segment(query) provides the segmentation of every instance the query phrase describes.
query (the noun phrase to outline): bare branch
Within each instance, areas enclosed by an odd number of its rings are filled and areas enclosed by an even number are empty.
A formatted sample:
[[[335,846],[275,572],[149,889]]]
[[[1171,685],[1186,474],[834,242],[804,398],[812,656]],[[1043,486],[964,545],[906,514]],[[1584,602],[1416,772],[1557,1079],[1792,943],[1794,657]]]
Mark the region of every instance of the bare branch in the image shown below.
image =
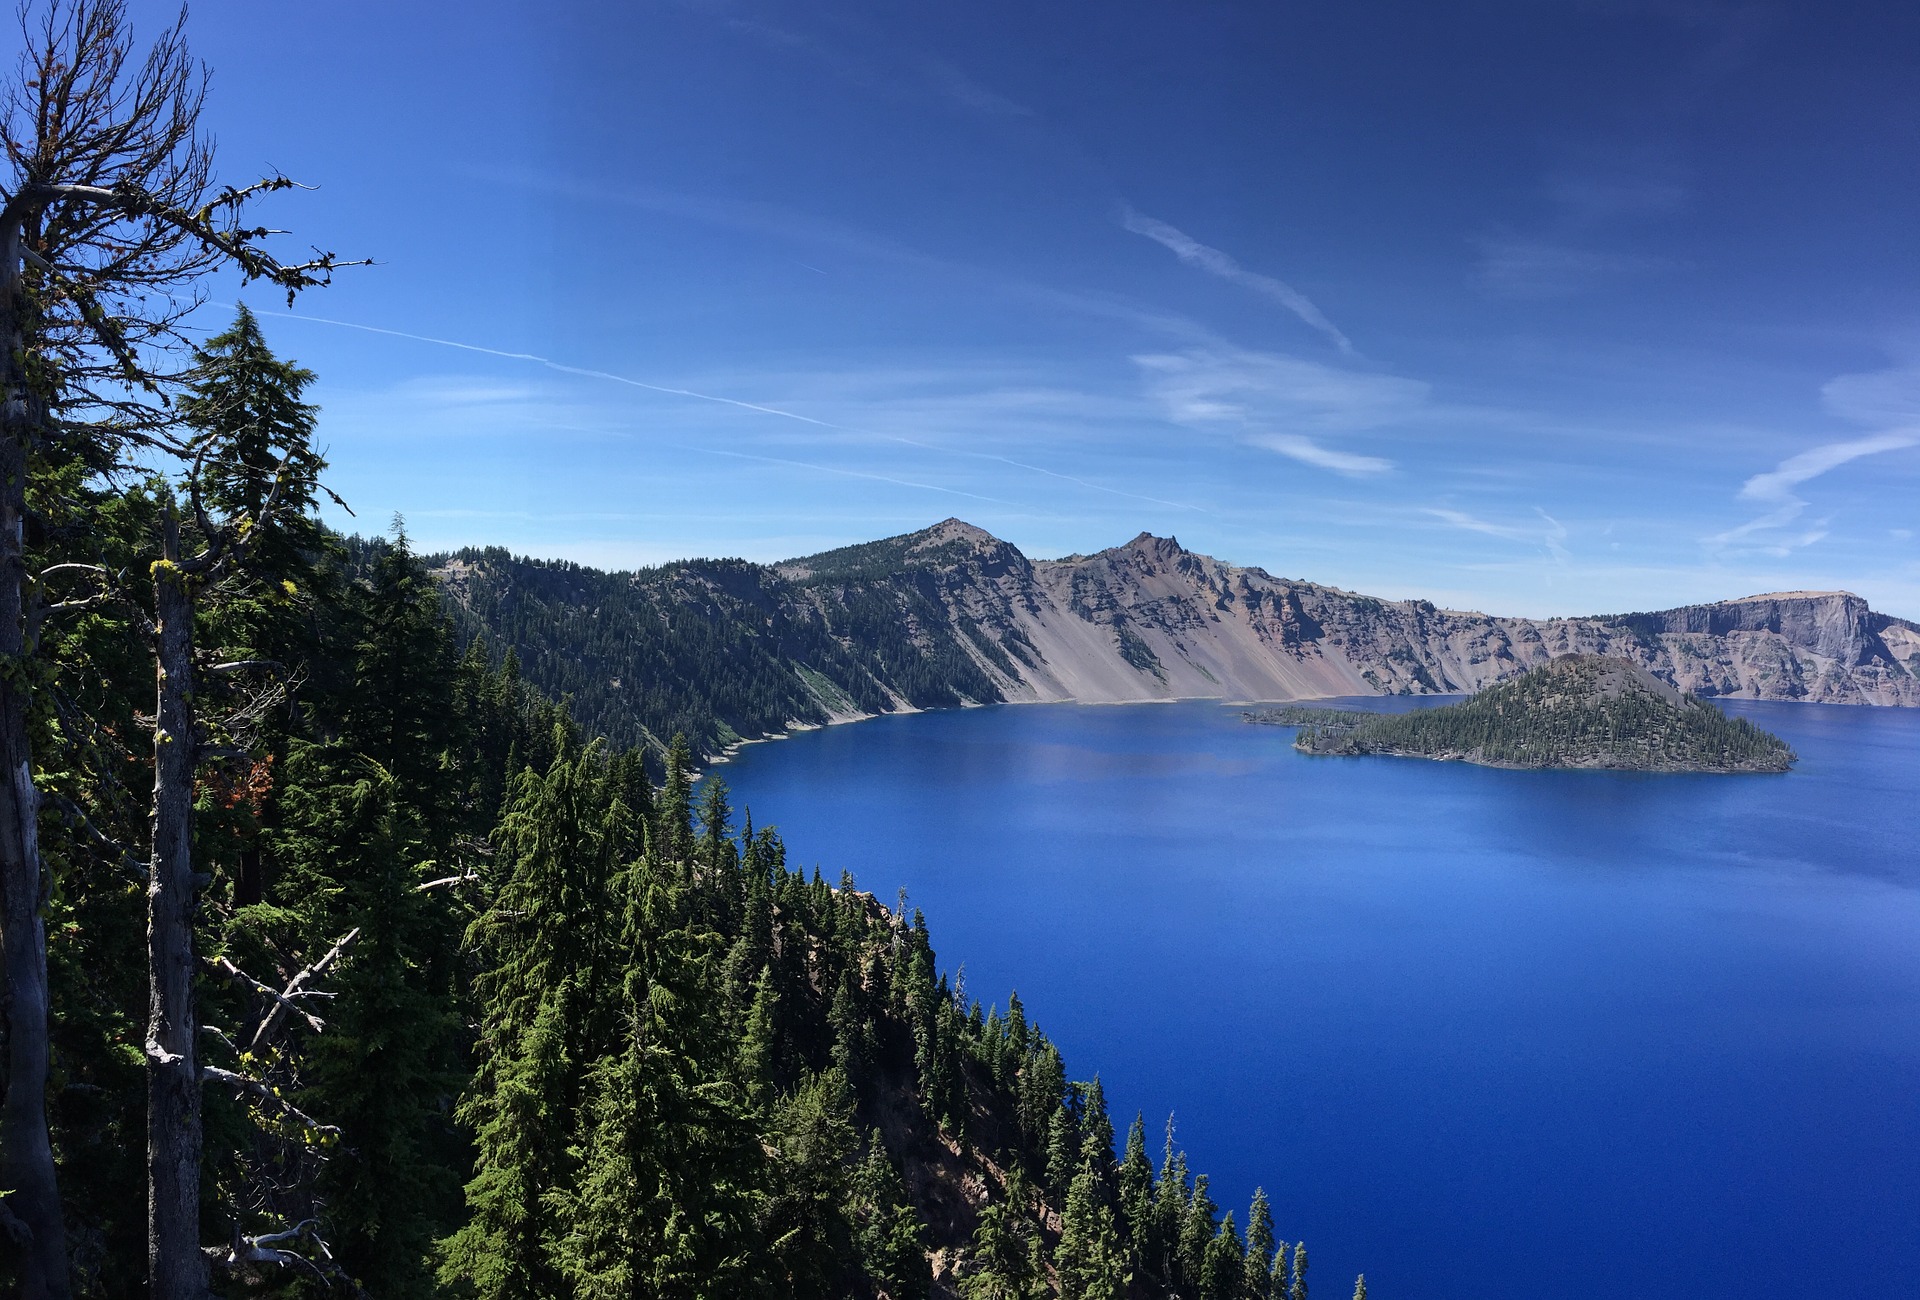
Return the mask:
[[[324,1022],[291,1001],[287,995],[256,979],[233,964],[228,958],[223,956],[213,959],[203,959],[206,965],[215,971],[225,975],[233,982],[248,988],[266,997],[280,1007],[304,1019],[315,1033],[324,1032]]]
[[[293,977],[282,992],[276,995],[273,1005],[256,1030],[250,1045],[250,1050],[257,1050],[270,1039],[272,1031],[276,1028],[282,1011],[296,1011],[311,1022],[315,1019],[294,1005],[292,998],[317,995],[304,987],[308,981],[319,977],[358,937],[361,932],[357,926],[338,941],[326,954]]]
[[[338,1136],[338,1127],[319,1124],[280,1095],[278,1091],[264,1083],[242,1074],[219,1067],[204,1064],[199,1067],[200,1081],[204,1084],[218,1084],[233,1088],[237,1093],[253,1097],[263,1105],[278,1111],[282,1117],[295,1120],[312,1133],[323,1136]]]

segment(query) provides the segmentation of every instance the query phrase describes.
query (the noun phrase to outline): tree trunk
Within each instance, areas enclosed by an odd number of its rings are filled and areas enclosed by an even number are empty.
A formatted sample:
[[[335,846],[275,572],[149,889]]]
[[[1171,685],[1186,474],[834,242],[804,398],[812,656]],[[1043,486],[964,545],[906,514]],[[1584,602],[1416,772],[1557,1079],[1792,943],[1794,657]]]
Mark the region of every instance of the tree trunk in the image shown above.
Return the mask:
[[[194,899],[191,827],[196,738],[192,693],[192,599],[189,575],[179,568],[180,540],[177,514],[169,501],[164,523],[163,558],[155,567],[157,693],[148,924],[150,1003],[147,1039],[149,1210],[148,1256],[151,1300],[199,1300],[207,1294],[207,1267],[200,1248],[198,1211],[201,1150],[201,1096],[197,1055],[192,932]]]
[[[68,1258],[47,1116],[49,1057],[49,994],[44,923],[42,867],[37,840],[38,793],[34,783],[29,728],[31,685],[27,628],[28,588],[25,558],[28,452],[36,431],[38,405],[25,377],[20,232],[17,226],[0,232],[0,947],[4,947],[6,1052],[5,1099],[0,1105],[0,1183],[8,1210],[30,1236],[18,1252],[23,1300],[62,1300],[69,1295]]]

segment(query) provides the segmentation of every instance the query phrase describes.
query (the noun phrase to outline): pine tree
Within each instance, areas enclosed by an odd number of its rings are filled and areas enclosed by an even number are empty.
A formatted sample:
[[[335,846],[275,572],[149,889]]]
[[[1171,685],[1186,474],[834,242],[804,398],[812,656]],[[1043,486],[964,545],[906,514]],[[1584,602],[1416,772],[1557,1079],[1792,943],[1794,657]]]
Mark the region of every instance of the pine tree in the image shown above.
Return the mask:
[[[1076,1088],[1081,1104],[1081,1161],[1095,1171],[1103,1200],[1111,1204],[1117,1197],[1114,1140],[1115,1136],[1100,1078],[1096,1075],[1093,1080]]]
[[[853,1233],[847,1210],[852,1176],[851,1160],[859,1143],[851,1122],[853,1101],[846,1078],[833,1068],[802,1082],[776,1109],[767,1135],[776,1153],[770,1175],[770,1195],[762,1214],[762,1231],[779,1273],[797,1296],[827,1296],[839,1262],[850,1257]]]
[[[776,1050],[775,1019],[779,999],[770,968],[763,967],[755,982],[752,1001],[739,1049],[740,1076],[749,1097],[757,1104],[763,1105],[770,1099],[775,1083]]]
[[[1124,1157],[1121,1162],[1118,1177],[1120,1211],[1136,1260],[1145,1260],[1153,1205],[1153,1172],[1145,1147],[1143,1114],[1138,1112],[1128,1131]]]
[[[1308,1266],[1308,1258],[1305,1243],[1296,1243],[1293,1251],[1289,1290],[1289,1300],[1308,1300],[1308,1289],[1306,1277]]]
[[[1026,1181],[1016,1165],[1008,1174],[1002,1198],[982,1208],[968,1257],[970,1267],[960,1281],[958,1289],[965,1300],[1040,1300],[1048,1294],[1038,1228],[1031,1217]]]
[[[1355,1288],[1353,1295],[1353,1300],[1366,1300],[1367,1294],[1365,1275],[1362,1274],[1357,1277]]]
[[[1046,1188],[1056,1198],[1064,1196],[1080,1167],[1080,1142],[1072,1112],[1064,1101],[1056,1108],[1048,1125],[1045,1152]]]
[[[1202,1300],[1239,1300],[1245,1265],[1245,1250],[1231,1212],[1224,1216],[1217,1231],[1205,1248],[1201,1265],[1199,1293]]]
[[[1121,1243],[1112,1211],[1101,1199],[1098,1180],[1092,1168],[1083,1168],[1073,1178],[1065,1199],[1060,1240],[1055,1255],[1055,1267],[1060,1287],[1060,1300],[1122,1300],[1131,1279],[1126,1250]]]
[[[495,839],[510,871],[493,904],[469,931],[488,966],[475,985],[484,1005],[478,1070],[459,1113],[477,1137],[476,1173],[468,1188],[469,1221],[446,1243],[440,1277],[448,1284],[465,1281],[481,1300],[534,1300],[563,1292],[548,1253],[563,1228],[552,1194],[573,1184],[576,1157],[569,1145],[587,1078],[602,1046],[593,1030],[619,998],[609,981],[616,909],[606,891],[611,875],[589,808],[594,788],[593,755],[564,746],[545,775],[524,770]],[[627,1075],[596,1074],[602,1108],[618,1110],[643,1082],[632,1077],[660,1047],[629,1042]]]
[[[1249,1210],[1245,1247],[1245,1264],[1243,1272],[1243,1289],[1249,1300],[1268,1300],[1274,1289],[1273,1257],[1277,1247],[1274,1236],[1270,1205],[1263,1188],[1256,1188]]]
[[[434,1235],[451,1225],[458,1179],[452,1158],[454,1137],[441,1100],[460,1086],[454,1067],[460,1025],[448,1000],[435,994],[451,977],[453,929],[441,895],[421,888],[434,867],[420,810],[405,801],[391,772],[340,747],[300,743],[290,753],[280,800],[287,828],[275,838],[276,898],[294,901],[307,949],[357,931],[350,958],[331,979],[327,1030],[310,1044],[300,1105],[309,1113],[329,1116],[342,1130],[322,1179],[332,1253],[354,1277],[381,1278],[386,1295],[425,1296],[432,1288],[427,1262]],[[243,932],[253,924],[254,913],[242,913],[235,923]],[[257,909],[269,930],[276,907]]]
[[[907,1198],[899,1175],[887,1154],[878,1129],[869,1134],[867,1154],[854,1171],[851,1188],[854,1223],[854,1246],[861,1273],[895,1300],[926,1300],[931,1288],[931,1272],[925,1251],[924,1227]]]
[[[1208,1249],[1216,1234],[1217,1207],[1208,1193],[1209,1179],[1204,1173],[1194,1178],[1191,1194],[1181,1217],[1178,1241],[1179,1272],[1185,1284],[1191,1286],[1198,1284],[1204,1276]]]
[[[1172,1287],[1179,1288],[1186,1280],[1181,1253],[1182,1229],[1189,1208],[1190,1182],[1185,1154],[1174,1146],[1174,1119],[1170,1114],[1167,1124],[1162,1163],[1155,1183],[1147,1253],[1148,1267]]]

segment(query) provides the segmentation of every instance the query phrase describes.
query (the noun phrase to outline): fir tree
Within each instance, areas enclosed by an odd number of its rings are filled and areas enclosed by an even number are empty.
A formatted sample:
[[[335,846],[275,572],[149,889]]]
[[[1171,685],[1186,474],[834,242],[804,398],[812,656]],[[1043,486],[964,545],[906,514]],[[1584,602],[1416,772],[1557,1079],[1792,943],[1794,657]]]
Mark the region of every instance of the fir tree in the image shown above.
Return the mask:
[[[1293,1249],[1289,1288],[1289,1300],[1308,1300],[1308,1289],[1307,1280],[1308,1258],[1305,1243],[1296,1243]]]
[[[1353,1300],[1366,1300],[1367,1294],[1365,1275],[1362,1274],[1357,1277],[1355,1288],[1353,1295]]]
[[[1178,1243],[1179,1273],[1185,1285],[1196,1286],[1204,1275],[1209,1244],[1215,1239],[1217,1207],[1210,1197],[1208,1176],[1201,1174],[1194,1178],[1192,1189],[1180,1221]]]
[[[1122,1300],[1131,1279],[1126,1250],[1121,1243],[1112,1210],[1102,1201],[1097,1177],[1091,1168],[1083,1168],[1074,1176],[1067,1193],[1062,1218],[1062,1230],[1054,1261],[1062,1300]]]
[[[1245,1265],[1245,1250],[1233,1217],[1229,1211],[1205,1248],[1199,1273],[1199,1293],[1202,1300],[1239,1300]]]
[[[907,1198],[899,1176],[884,1147],[877,1128],[869,1134],[867,1154],[854,1171],[851,1188],[854,1223],[854,1246],[862,1273],[895,1300],[927,1300],[931,1286],[931,1272],[925,1252],[924,1227]]]
[[[1138,1112],[1128,1131],[1124,1157],[1121,1162],[1118,1177],[1120,1210],[1136,1259],[1144,1259],[1150,1227],[1153,1202],[1153,1171],[1146,1152],[1143,1114]]]
[[[770,968],[762,968],[755,982],[752,1001],[739,1047],[739,1063],[740,1075],[749,1096],[757,1104],[764,1104],[770,1098],[775,1082],[776,1047],[775,1032],[775,1017],[779,999]]]
[[[1270,1205],[1263,1189],[1256,1187],[1249,1210],[1245,1247],[1245,1262],[1243,1274],[1243,1290],[1250,1300],[1270,1300],[1275,1286],[1273,1259],[1277,1246],[1274,1236]]]
[[[476,984],[484,1004],[479,1067],[460,1114],[477,1135],[476,1175],[468,1188],[469,1221],[447,1242],[441,1276],[445,1282],[466,1281],[482,1300],[532,1300],[561,1292],[547,1253],[561,1227],[552,1194],[571,1185],[575,1169],[568,1147],[587,1072],[596,1059],[593,1026],[618,997],[605,981],[614,910],[606,893],[610,869],[587,811],[593,788],[593,755],[564,749],[545,775],[524,771],[496,838],[510,871],[493,905],[473,926],[469,936],[489,965]],[[618,1099],[623,1081],[600,1072],[599,1092]],[[646,1065],[644,1046],[629,1044],[634,1069]]]
[[[1065,1195],[1080,1166],[1080,1142],[1072,1112],[1064,1101],[1056,1108],[1048,1125],[1045,1152],[1046,1188],[1056,1199]]]
[[[965,1300],[1040,1300],[1048,1294],[1039,1231],[1030,1214],[1026,1181],[1017,1166],[1008,1174],[1002,1198],[982,1208],[968,1257],[970,1266],[958,1285]]]

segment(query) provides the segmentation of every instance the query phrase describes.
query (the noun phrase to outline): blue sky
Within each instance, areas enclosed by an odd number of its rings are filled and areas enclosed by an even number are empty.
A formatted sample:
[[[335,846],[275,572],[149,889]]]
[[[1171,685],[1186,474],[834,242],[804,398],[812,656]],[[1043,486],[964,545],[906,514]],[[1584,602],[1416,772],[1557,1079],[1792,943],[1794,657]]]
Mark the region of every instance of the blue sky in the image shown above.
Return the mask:
[[[1920,10],[1896,4],[1722,4],[1704,0],[1035,4],[726,0],[585,5],[272,4],[199,0],[189,34],[216,76],[209,111],[228,179],[272,164],[321,188],[275,199],[266,214],[306,241],[380,261],[265,322],[276,348],[316,369],[333,483],[370,528],[401,510],[422,547],[488,543],[617,568],[704,553],[772,559],[907,530],[958,514],[1041,556],[1093,550],[1150,529],[1226,559],[1374,593],[1512,613],[1614,612],[1793,587],[1850,587],[1897,614],[1920,614]],[[135,3],[149,30],[168,10]]]

